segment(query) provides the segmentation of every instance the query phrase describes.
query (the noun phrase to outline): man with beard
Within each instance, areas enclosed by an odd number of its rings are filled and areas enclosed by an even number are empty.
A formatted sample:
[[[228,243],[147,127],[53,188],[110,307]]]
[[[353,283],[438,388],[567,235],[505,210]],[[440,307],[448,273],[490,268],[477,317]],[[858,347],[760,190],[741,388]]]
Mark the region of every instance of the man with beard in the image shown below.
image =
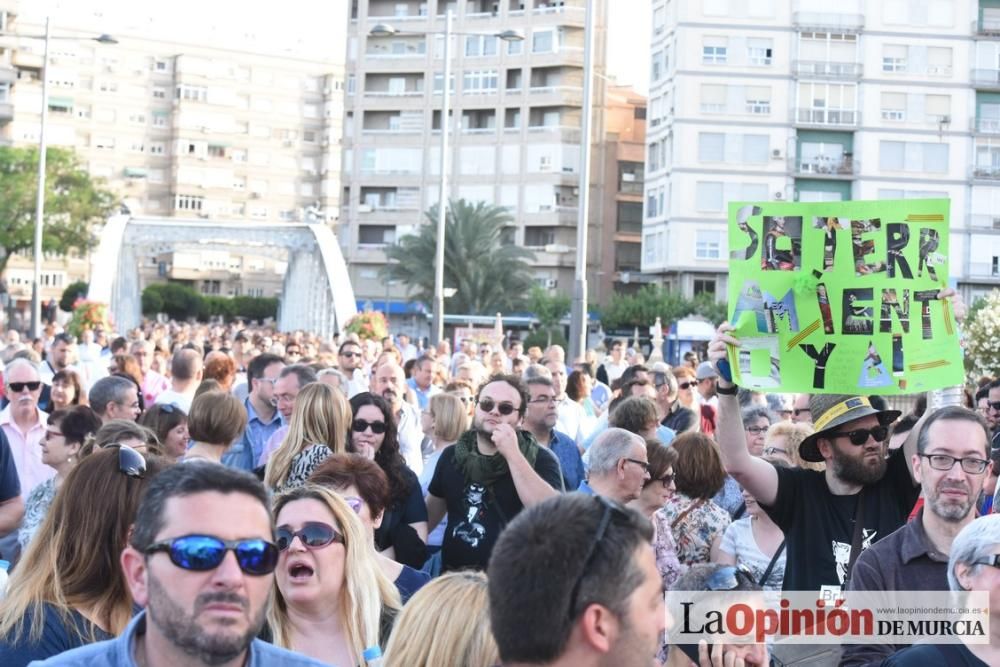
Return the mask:
[[[737,386],[720,377],[720,427],[717,434],[725,470],[753,497],[785,534],[787,554],[784,590],[814,591],[830,597],[841,592],[860,553],[903,525],[919,494],[908,463],[916,454],[916,437],[911,437],[887,458],[888,425],[901,414],[896,410],[876,410],[866,397],[826,394],[812,395],[809,405],[815,432],[799,445],[802,460],[826,463],[824,472],[794,468],[779,468],[749,453],[736,394]],[[732,326],[724,322],[709,347],[709,357],[715,364],[726,358],[728,345],[739,346],[740,342],[731,336]]]
[[[442,545],[442,570],[485,569],[494,545],[503,528],[522,510],[555,495],[563,487],[558,460],[550,450],[539,445],[531,434],[518,428],[524,415],[529,395],[519,378],[509,375],[497,375],[481,387],[477,397],[472,429],[464,433],[454,445],[445,449],[439,459],[425,499],[428,511],[428,525],[437,526],[447,513],[447,523]]]
[[[406,461],[407,465],[418,476],[423,468],[423,461],[421,445],[424,435],[421,426],[420,413],[415,407],[404,400],[407,386],[404,370],[393,361],[387,361],[378,367],[372,382],[371,391],[385,399],[390,405],[392,412],[396,419],[397,435],[401,453]]]
[[[961,406],[948,406],[931,413],[917,436],[917,451],[912,460],[914,476],[920,481],[925,503],[914,519],[861,554],[857,560],[848,590],[864,591],[887,590],[908,591],[923,590],[948,591],[947,566],[953,540],[962,529],[976,518],[976,503],[983,486],[989,461],[988,430],[983,417]],[[842,664],[850,667],[878,663],[903,647],[886,644],[868,644],[846,646]]]
[[[267,491],[248,473],[205,462],[195,461],[171,467],[151,480],[137,513],[134,531],[120,557],[123,573],[137,606],[143,608],[118,638],[71,650],[45,661],[43,665],[140,665],[154,667],[179,665],[200,666],[275,665],[286,667],[313,667],[322,663],[255,639],[263,627],[279,555]]]

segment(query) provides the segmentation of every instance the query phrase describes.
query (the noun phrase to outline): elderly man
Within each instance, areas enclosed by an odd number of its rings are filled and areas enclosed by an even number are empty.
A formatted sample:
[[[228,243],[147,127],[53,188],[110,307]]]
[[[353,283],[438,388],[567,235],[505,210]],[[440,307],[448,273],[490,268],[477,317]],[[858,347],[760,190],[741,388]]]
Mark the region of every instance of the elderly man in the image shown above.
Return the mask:
[[[137,361],[143,374],[142,392],[145,405],[153,405],[160,394],[170,389],[170,382],[161,374],[151,369],[154,346],[149,340],[135,340],[130,347],[130,353]]]
[[[387,361],[378,368],[372,383],[372,393],[379,395],[388,402],[397,420],[397,435],[402,455],[413,472],[419,475],[423,468],[421,445],[423,438],[419,411],[403,399],[406,389],[405,373],[399,365],[391,361]]]
[[[122,376],[109,376],[98,380],[91,389],[88,396],[91,407],[105,423],[114,420],[123,420],[135,421],[141,412],[138,397],[138,390],[134,382]]]
[[[47,414],[37,407],[42,385],[38,370],[32,362],[24,359],[16,359],[6,366],[4,377],[6,395],[10,402],[0,414],[0,426],[7,438],[17,470],[22,497],[26,497],[34,487],[54,476],[55,470],[42,462],[42,453],[39,444],[45,434]]]
[[[646,444],[644,439],[636,434],[620,428],[612,427],[601,433],[595,440],[589,451],[589,461],[588,478],[580,484],[579,490],[588,494],[604,496],[619,503],[624,504],[639,497],[644,483],[650,478]]]
[[[197,350],[189,348],[182,348],[175,351],[170,363],[171,387],[157,396],[155,403],[160,404],[174,404],[181,408],[186,414],[190,413],[191,406],[196,390],[202,379],[203,375],[204,363],[202,355]]]

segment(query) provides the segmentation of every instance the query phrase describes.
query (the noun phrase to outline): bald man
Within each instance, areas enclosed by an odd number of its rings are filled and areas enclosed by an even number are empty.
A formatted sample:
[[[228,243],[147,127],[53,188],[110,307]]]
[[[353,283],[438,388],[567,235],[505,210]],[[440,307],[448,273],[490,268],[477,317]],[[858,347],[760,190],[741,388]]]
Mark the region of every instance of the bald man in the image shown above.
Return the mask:
[[[401,452],[409,467],[418,475],[422,472],[423,463],[421,449],[423,434],[420,423],[420,415],[417,408],[403,400],[407,390],[405,374],[402,368],[394,362],[388,360],[377,369],[372,383],[371,392],[381,396],[389,403],[396,418],[398,438]]]

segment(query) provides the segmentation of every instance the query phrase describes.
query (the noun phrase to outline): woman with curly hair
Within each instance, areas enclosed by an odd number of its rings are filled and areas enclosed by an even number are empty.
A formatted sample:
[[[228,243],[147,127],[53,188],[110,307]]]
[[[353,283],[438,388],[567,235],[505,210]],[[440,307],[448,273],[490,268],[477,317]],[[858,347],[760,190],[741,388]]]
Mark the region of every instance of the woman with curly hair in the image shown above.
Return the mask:
[[[350,401],[353,417],[350,430],[348,451],[361,454],[375,461],[385,473],[389,481],[390,498],[382,524],[375,533],[376,547],[382,552],[401,563],[420,569],[427,558],[426,544],[428,529],[428,514],[417,475],[408,468],[400,451],[395,418],[388,403],[379,396],[366,391],[352,397]]]

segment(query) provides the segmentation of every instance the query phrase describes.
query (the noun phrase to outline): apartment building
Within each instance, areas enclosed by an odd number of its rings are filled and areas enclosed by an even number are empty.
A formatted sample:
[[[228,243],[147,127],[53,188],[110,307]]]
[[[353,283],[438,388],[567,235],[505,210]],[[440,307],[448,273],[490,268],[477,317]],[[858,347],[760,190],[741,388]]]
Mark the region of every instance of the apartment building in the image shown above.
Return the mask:
[[[181,36],[169,40],[156,31],[113,34],[118,44],[100,44],[92,39],[101,29],[90,30],[84,19],[70,20],[57,13],[48,65],[47,144],[72,148],[93,177],[103,178],[131,213],[206,219],[247,219],[257,221],[309,221],[336,226],[340,213],[344,69],[347,17],[345,8],[339,25],[329,25],[329,37],[339,47],[326,49],[326,58],[279,47],[267,41],[242,41],[244,51],[227,45],[236,40],[185,42]],[[39,143],[44,40],[23,37],[45,33],[41,17],[0,11],[0,142],[29,147]],[[262,276],[249,276],[246,285],[227,279],[222,295],[261,291],[263,285],[281,288],[274,261],[256,262],[252,250],[236,248],[223,263],[243,270],[262,265]],[[168,248],[152,248],[140,268],[144,281],[179,277],[162,274]],[[220,282],[207,254],[203,278],[193,275],[184,280],[210,294]],[[7,270],[19,285],[31,270],[31,257],[16,256]],[[58,295],[69,279],[85,276],[67,275],[43,284],[43,298]],[[77,271],[68,262],[46,258],[45,273],[64,274]],[[189,257],[198,250],[186,249],[177,256]]]
[[[837,200],[939,197],[951,199],[951,276],[970,300],[1000,285],[1000,25],[1000,3],[995,0],[846,0],[833,4],[819,0],[708,0],[700,3],[654,0],[642,261],[642,270],[687,296],[707,292],[726,298],[727,201],[739,200],[833,201]]]
[[[405,0],[354,0],[349,28],[344,133],[344,185],[341,242],[350,266],[352,282],[359,299],[384,299],[388,288],[378,275],[386,261],[385,248],[426,221],[424,213],[438,201],[445,16],[449,9],[454,15],[451,69],[450,197],[491,203],[508,208],[513,219],[506,239],[535,251],[534,278],[541,286],[570,293],[573,284],[579,191],[585,12],[583,0],[464,0],[460,2]],[[595,0],[595,63],[594,128],[601,128],[604,100],[605,0]],[[505,41],[496,36],[503,30],[521,30],[524,41]],[[398,34],[372,37],[373,26],[388,23]],[[403,286],[392,286],[391,299],[405,298]],[[592,240],[597,238],[599,216],[592,215]],[[591,267],[596,271],[597,256],[591,252]]]

